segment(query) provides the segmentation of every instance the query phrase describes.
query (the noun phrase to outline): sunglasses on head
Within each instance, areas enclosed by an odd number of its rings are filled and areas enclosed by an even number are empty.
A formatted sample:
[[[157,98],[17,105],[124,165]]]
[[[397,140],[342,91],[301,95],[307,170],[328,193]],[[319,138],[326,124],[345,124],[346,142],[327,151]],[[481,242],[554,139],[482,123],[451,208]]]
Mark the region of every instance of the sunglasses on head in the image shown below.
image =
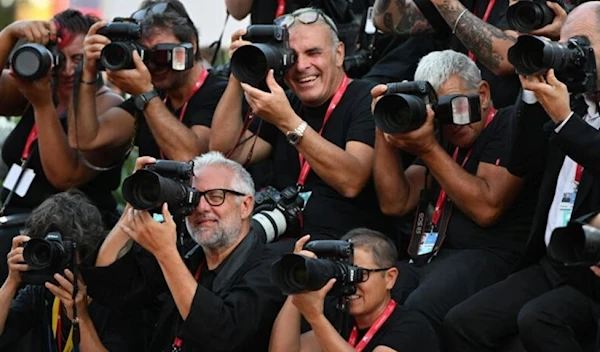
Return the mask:
[[[162,14],[168,11],[169,8],[173,10],[182,17],[186,18],[186,19],[192,26],[193,23],[187,14],[182,12],[175,6],[169,2],[160,2],[151,6],[135,11],[130,17],[137,21],[141,21],[148,16],[154,14]]]
[[[274,24],[285,27],[289,28],[293,25],[296,20],[303,24],[311,24],[317,22],[319,18],[319,16],[334,30],[337,35],[338,33],[337,27],[335,24],[324,12],[319,9],[307,8],[309,9],[301,9],[294,12],[290,14],[286,14],[279,17],[274,20]]]

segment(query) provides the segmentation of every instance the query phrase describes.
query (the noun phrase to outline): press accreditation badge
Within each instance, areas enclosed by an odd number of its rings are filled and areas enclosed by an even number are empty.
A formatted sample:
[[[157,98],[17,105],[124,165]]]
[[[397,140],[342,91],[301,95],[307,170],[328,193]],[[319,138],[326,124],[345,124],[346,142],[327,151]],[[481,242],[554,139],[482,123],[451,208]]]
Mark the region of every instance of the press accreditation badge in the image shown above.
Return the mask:
[[[422,236],[420,244],[418,250],[418,256],[422,255],[432,253],[435,247],[435,245],[437,241],[438,236],[438,232],[427,232]]]
[[[559,207],[559,216],[560,222],[559,226],[562,227],[566,226],[571,218],[572,213],[577,192],[577,188],[578,184],[576,181],[571,183],[572,186],[567,188],[563,193]]]
[[[304,201],[304,204],[303,208],[305,208],[312,194],[312,191],[306,191],[304,192],[300,192],[299,195]]]
[[[23,197],[26,195],[35,177],[35,172],[31,169],[28,168],[23,171],[22,167],[16,164],[13,164],[10,169],[6,178],[3,184],[3,187],[9,190],[13,190],[18,196]],[[22,173],[21,180],[20,178],[18,185],[16,185],[17,181]]]

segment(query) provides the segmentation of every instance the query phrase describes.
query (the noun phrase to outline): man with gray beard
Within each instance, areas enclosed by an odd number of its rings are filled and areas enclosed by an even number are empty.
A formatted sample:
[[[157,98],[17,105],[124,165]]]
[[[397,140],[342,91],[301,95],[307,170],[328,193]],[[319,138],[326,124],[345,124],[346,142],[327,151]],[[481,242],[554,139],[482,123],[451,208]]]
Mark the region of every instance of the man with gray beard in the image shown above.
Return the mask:
[[[148,212],[133,209],[129,204],[118,224],[113,229],[100,248],[95,267],[83,271],[89,291],[95,299],[119,310],[131,310],[134,314],[158,301],[162,303],[157,322],[154,326],[148,346],[140,346],[141,351],[254,351],[267,349],[272,325],[285,298],[270,280],[270,266],[277,254],[268,249],[252,230],[250,225],[254,201],[254,182],[248,173],[240,164],[225,158],[219,152],[211,152],[195,158],[192,185],[201,194],[199,203],[191,214],[185,219],[188,232],[198,245],[182,257],[178,251],[176,225],[165,202],[162,209],[165,222],[156,222]],[[150,157],[138,158],[136,169],[157,161]]]

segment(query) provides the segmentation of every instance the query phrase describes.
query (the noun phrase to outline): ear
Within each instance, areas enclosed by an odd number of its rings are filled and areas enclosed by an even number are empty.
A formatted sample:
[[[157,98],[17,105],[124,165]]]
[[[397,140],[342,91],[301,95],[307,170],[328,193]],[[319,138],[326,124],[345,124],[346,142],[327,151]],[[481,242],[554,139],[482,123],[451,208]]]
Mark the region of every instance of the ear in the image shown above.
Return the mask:
[[[340,40],[337,45],[335,49],[335,54],[336,66],[339,67],[343,67],[345,51],[345,47],[344,43]]]
[[[487,81],[482,80],[479,84],[478,91],[479,94],[481,107],[482,111],[486,111],[491,105],[491,90],[489,85]]]
[[[385,274],[386,284],[386,289],[391,291],[395,284],[397,278],[399,274],[397,267],[393,267],[389,269],[388,269]]]
[[[254,197],[252,196],[245,196],[240,204],[241,210],[242,219],[246,219],[250,217],[253,211],[254,203]]]

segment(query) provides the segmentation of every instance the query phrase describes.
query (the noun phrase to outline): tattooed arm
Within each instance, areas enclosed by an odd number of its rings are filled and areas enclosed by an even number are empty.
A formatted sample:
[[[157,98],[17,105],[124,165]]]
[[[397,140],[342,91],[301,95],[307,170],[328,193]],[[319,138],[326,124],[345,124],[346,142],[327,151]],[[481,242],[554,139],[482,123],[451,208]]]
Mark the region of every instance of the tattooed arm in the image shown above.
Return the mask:
[[[425,33],[432,33],[433,29],[427,20],[413,1],[414,0],[376,0],[374,6],[374,23],[377,28],[384,32],[388,33],[392,32],[398,35],[403,35]]]
[[[507,75],[514,74],[514,67],[508,61],[508,50],[516,41],[517,33],[513,31],[503,31],[485,22],[467,10],[460,18],[455,34],[467,49],[473,53],[480,62],[497,75]],[[465,8],[458,0],[431,0],[441,15],[450,27],[454,28],[456,21]]]

